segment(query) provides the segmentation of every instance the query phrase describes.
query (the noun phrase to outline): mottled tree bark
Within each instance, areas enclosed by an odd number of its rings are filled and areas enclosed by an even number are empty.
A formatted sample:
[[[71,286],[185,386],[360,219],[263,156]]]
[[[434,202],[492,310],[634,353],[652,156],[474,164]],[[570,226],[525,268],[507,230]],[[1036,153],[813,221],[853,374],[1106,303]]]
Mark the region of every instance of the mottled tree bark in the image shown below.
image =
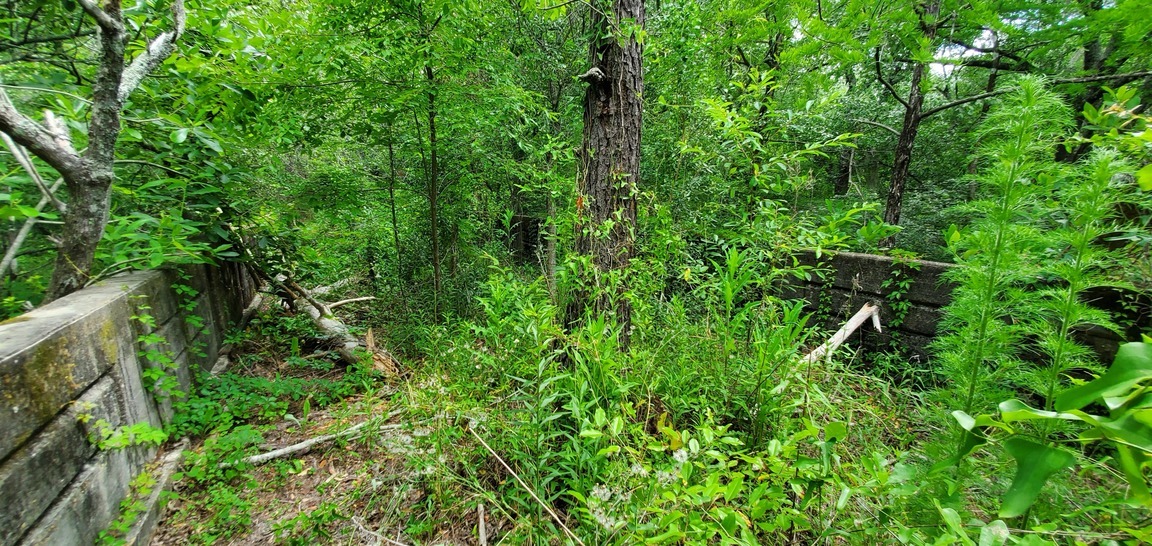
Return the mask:
[[[637,194],[639,181],[643,83],[642,64],[642,48],[631,31],[642,27],[645,17],[643,0],[614,0],[610,8],[602,1],[592,13],[594,39],[589,51],[593,69],[582,77],[587,83],[584,110],[584,130],[576,209],[577,218],[575,251],[583,260],[585,267],[578,272],[581,284],[572,291],[566,311],[566,324],[570,327],[580,323],[586,314],[611,315],[622,329],[621,345],[626,347],[629,337],[632,306],[626,295],[626,271],[634,251]],[[615,282],[608,286],[609,277],[616,277]]]
[[[72,146],[69,129],[48,113],[42,125],[18,112],[4,91],[0,89],[0,130],[58,171],[68,190],[70,203],[63,215],[64,222],[53,273],[46,296],[45,302],[59,298],[81,288],[89,280],[97,246],[102,237],[109,213],[111,186],[114,180],[115,147],[120,133],[120,117],[124,102],[147,74],[173,53],[176,41],[183,32],[186,17],[182,0],[173,2],[174,30],[161,33],[129,65],[125,61],[125,45],[129,37],[122,19],[120,0],[108,0],[98,5],[91,0],[78,0],[81,7],[97,24],[100,49],[98,66],[93,88],[86,151],[81,155]]]

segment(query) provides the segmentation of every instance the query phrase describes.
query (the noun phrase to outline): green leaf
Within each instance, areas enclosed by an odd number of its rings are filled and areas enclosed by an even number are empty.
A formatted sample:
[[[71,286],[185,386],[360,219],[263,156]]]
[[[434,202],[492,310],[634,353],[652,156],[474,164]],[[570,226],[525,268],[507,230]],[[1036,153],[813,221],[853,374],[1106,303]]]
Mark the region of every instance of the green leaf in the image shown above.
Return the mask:
[[[1081,408],[1100,398],[1118,395],[1144,380],[1152,379],[1152,344],[1133,342],[1122,344],[1112,364],[1104,375],[1086,384],[1072,388],[1057,396],[1055,403],[1056,409],[1062,411]]]
[[[176,130],[171,133],[170,138],[174,143],[182,143],[186,141],[189,133],[189,130],[186,128],[181,128]]]
[[[987,438],[982,434],[976,431],[970,431],[966,430],[963,434],[960,445],[955,455],[939,462],[931,467],[930,473],[934,474],[951,467],[957,464],[979,447],[988,442]]]
[[[1142,191],[1152,191],[1152,162],[1139,170],[1136,174],[1137,181]],[[1152,132],[1148,133],[1152,135]]]
[[[1065,451],[1018,438],[1011,438],[1004,442],[1005,450],[1017,461],[1017,472],[1010,487],[1005,494],[999,514],[1000,517],[1015,517],[1023,514],[1034,503],[1043,487],[1051,475],[1072,465],[1076,458],[1070,453]]]
[[[845,423],[837,421],[837,422],[828,423],[824,429],[826,441],[836,441],[841,440],[847,436],[847,427]]]
[[[1001,546],[1005,544],[1010,536],[1010,532],[1004,521],[1000,520],[996,520],[981,529],[978,546]]]
[[[942,518],[949,529],[960,539],[962,543],[971,546],[975,546],[975,544],[967,535],[965,531],[959,514],[953,508],[945,508],[941,506],[938,500],[934,499],[933,500]]]
[[[1011,399],[1000,403],[998,407],[1000,411],[1001,417],[1005,422],[1011,422],[1032,420],[1049,419],[1082,420],[1080,416],[1069,413],[1062,413],[1035,409],[1015,399]]]
[[[1138,450],[1126,445],[1117,445],[1118,457],[1121,467],[1130,485],[1130,495],[1135,499],[1146,505],[1152,504],[1152,495],[1144,477],[1143,467],[1152,459],[1152,454]]]

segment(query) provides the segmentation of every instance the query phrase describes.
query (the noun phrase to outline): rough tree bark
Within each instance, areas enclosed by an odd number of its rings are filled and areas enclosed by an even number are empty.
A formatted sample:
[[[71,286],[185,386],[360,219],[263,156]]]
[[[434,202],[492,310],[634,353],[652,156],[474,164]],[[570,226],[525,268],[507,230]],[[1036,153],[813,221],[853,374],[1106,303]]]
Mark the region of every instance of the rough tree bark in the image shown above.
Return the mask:
[[[123,21],[120,0],[107,0],[98,5],[92,0],[78,0],[85,13],[96,22],[99,41],[99,56],[97,72],[92,88],[92,102],[86,151],[81,155],[72,145],[69,130],[48,111],[43,123],[39,123],[18,112],[4,90],[0,88],[0,130],[59,172],[67,188],[71,204],[63,215],[64,225],[60,236],[54,270],[45,301],[56,299],[83,287],[90,277],[97,245],[102,237],[109,213],[110,189],[115,177],[113,165],[116,145],[120,131],[120,117],[124,101],[140,84],[144,77],[174,52],[176,40],[183,34],[186,17],[183,0],[174,0],[172,7],[174,27],[158,36],[129,64],[125,61],[125,45],[130,38]]]
[[[908,99],[904,100],[896,95],[905,107],[905,114],[894,156],[890,185],[883,219],[888,224],[899,225],[902,206],[902,199],[910,168],[914,144],[921,121],[924,96],[921,86],[927,63],[916,62],[912,71]],[[924,38],[930,43],[934,41],[937,33],[940,4],[939,0],[928,0],[917,7],[918,18]],[[895,242],[895,234],[881,241],[882,246],[893,246]],[[880,76],[879,49],[877,55],[877,75]]]
[[[580,271],[581,285],[573,291],[566,309],[566,324],[570,327],[579,323],[590,308],[593,313],[604,315],[612,314],[621,328],[621,346],[627,346],[631,321],[631,304],[619,279],[614,286],[604,286],[610,273],[624,273],[633,255],[639,177],[643,87],[642,48],[631,29],[639,29],[645,24],[644,0],[615,0],[610,4],[600,1],[592,11],[593,41],[590,48],[591,69],[580,78],[587,83],[584,110],[584,128],[581,158],[583,166],[578,181],[576,237],[575,252],[587,258],[589,269]]]

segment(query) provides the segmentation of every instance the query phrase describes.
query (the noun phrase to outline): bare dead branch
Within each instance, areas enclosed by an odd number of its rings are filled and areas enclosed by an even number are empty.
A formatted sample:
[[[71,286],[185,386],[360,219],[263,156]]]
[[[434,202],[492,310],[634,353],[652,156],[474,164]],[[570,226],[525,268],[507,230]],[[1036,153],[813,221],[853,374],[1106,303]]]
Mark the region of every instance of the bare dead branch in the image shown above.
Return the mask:
[[[341,432],[319,436],[288,446],[265,453],[247,457],[241,460],[244,463],[258,465],[282,457],[308,451],[316,445],[342,438],[350,438],[358,436],[365,427],[374,421],[369,420],[349,428]],[[401,428],[403,424],[380,425],[379,430],[392,430]],[[390,413],[383,419],[386,421],[403,413],[404,408]],[[224,468],[231,466],[226,463],[221,463],[220,467]]]
[[[806,356],[803,361],[807,363],[817,362],[834,352],[842,344],[862,325],[871,318],[875,328],[880,331],[878,315],[880,308],[870,303],[867,303],[826,342]]]
[[[900,132],[888,125],[882,123],[861,119],[852,119],[852,121],[874,126],[885,130],[894,135],[898,137],[900,136]]]
[[[175,43],[185,31],[186,13],[184,6],[184,0],[174,0],[172,7],[174,22],[173,30],[163,32],[150,42],[144,51],[138,55],[124,71],[120,84],[118,94],[121,101],[125,100],[140,84],[146,75],[150,73],[175,51]]]
[[[39,223],[35,217],[27,219],[16,235],[2,259],[0,259],[0,277],[4,276],[15,261],[19,251],[35,224]],[[48,196],[43,196],[34,208],[39,213],[49,202]],[[62,178],[56,181],[50,189],[51,192],[56,191],[64,182]]]
[[[367,296],[365,297],[360,297],[347,299],[335,302],[328,305],[328,309],[331,310],[346,304],[357,302],[366,301],[372,301],[378,299],[373,296]]]

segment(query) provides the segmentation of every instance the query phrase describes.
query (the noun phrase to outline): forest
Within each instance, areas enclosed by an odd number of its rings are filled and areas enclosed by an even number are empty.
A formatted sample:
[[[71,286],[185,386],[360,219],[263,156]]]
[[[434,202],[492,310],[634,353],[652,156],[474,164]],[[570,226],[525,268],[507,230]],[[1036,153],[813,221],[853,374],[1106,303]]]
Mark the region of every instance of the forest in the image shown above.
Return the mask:
[[[167,428],[106,430],[99,449],[190,441],[153,544],[817,544],[1112,545],[1152,543],[1152,116],[1141,99],[1152,96],[1152,0],[0,0],[0,321],[128,271],[238,261],[263,282],[261,306],[228,335],[232,367],[179,393],[164,376],[149,378],[178,411]],[[838,252],[882,255],[884,295],[858,311],[828,297],[799,298],[796,285],[831,286]],[[926,264],[948,271],[928,290],[948,300],[921,351],[898,327],[910,317],[912,278]],[[119,545],[138,510],[130,498],[98,543]],[[132,486],[145,497],[156,484],[144,473]],[[855,333],[833,335],[855,314]],[[308,446],[272,456],[268,446]]]

